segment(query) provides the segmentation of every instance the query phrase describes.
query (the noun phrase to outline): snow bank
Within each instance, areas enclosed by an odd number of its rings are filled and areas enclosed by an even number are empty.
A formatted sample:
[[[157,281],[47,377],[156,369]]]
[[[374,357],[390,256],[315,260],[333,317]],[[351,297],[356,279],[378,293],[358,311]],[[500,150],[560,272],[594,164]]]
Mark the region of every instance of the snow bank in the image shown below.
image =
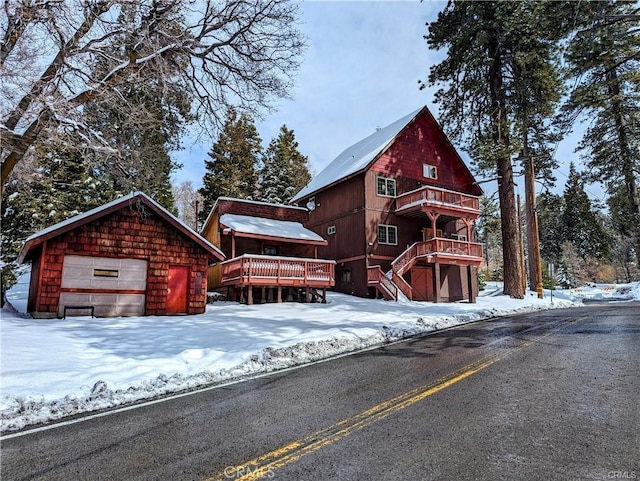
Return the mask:
[[[480,297],[476,304],[461,303],[441,304],[411,302],[399,303],[357,298],[329,292],[327,304],[304,304],[290,303],[247,306],[229,302],[218,302],[207,307],[206,314],[194,316],[157,316],[126,318],[104,318],[76,317],[63,320],[34,320],[9,309],[3,309],[0,323],[1,345],[1,364],[0,431],[10,431],[76,414],[111,408],[154,398],[165,394],[195,389],[245,377],[307,363],[420,334],[469,322],[522,312],[579,305],[570,295],[556,291],[552,305],[548,294],[542,301],[533,295],[521,300],[511,299],[494,291],[492,295]],[[9,299],[14,307],[24,309],[25,288],[23,283],[10,292]],[[623,288],[640,298],[640,284]]]

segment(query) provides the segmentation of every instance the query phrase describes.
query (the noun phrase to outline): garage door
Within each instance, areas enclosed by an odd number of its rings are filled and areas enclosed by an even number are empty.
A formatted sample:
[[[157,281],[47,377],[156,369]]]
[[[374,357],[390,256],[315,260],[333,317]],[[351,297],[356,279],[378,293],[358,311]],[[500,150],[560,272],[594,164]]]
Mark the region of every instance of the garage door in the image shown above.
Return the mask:
[[[64,258],[58,316],[64,315],[65,306],[83,307],[93,306],[96,316],[106,317],[119,316],[132,316],[145,315],[145,299],[147,268],[147,261],[138,259],[119,259],[69,255]],[[89,311],[85,309],[71,309],[67,308],[67,315],[86,315]]]

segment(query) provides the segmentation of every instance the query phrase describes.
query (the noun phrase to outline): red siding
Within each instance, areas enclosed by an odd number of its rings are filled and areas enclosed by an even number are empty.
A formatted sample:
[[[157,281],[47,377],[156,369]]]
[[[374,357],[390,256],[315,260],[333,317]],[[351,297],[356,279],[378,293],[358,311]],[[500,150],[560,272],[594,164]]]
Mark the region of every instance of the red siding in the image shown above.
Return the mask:
[[[201,247],[168,224],[158,216],[147,209],[140,211],[126,207],[118,211],[48,240],[45,245],[40,274],[40,290],[34,301],[34,310],[43,313],[57,313],[64,256],[68,254],[107,257],[144,259],[148,261],[146,300],[146,315],[167,314],[167,296],[169,264],[188,266],[190,270],[188,305],[188,314],[201,313],[205,311],[206,297],[206,283],[196,282],[197,274],[203,275],[207,272],[208,261],[207,254]],[[33,260],[35,264],[40,261],[39,257]]]
[[[421,182],[425,185],[432,185],[475,195],[480,195],[481,191],[463,162],[434,119],[426,110],[425,114],[418,117],[402,132],[388,150],[379,157],[371,167],[371,171],[392,177],[403,177]],[[438,179],[426,179],[423,175],[423,164],[436,165],[438,172]],[[419,187],[415,184],[404,190],[399,190],[398,194]]]
[[[305,223],[308,221],[308,211],[298,208],[293,208],[281,205],[261,203],[257,202],[245,201],[238,199],[218,199],[218,215],[229,214],[243,215],[278,220],[285,220],[294,222]]]

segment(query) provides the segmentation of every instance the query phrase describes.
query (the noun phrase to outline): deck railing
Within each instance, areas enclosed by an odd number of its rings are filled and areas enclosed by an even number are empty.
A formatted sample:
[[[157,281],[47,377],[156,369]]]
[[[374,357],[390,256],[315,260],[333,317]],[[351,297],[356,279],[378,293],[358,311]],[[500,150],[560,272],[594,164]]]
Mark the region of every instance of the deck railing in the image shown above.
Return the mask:
[[[396,201],[396,211],[416,205],[428,204],[439,205],[444,205],[456,208],[470,209],[479,211],[480,207],[478,197],[448,190],[429,186],[424,186],[420,188],[397,196]]]
[[[415,264],[416,260],[431,254],[438,254],[440,253],[482,258],[483,254],[482,244],[443,238],[435,238],[427,241],[417,242],[410,246],[391,263],[394,272],[400,276],[406,272]]]
[[[335,283],[335,261],[319,259],[310,259],[286,257],[279,257],[248,254],[231,259],[222,263],[222,285],[286,286],[317,287],[332,287]]]
[[[398,300],[398,286],[387,277],[378,265],[373,266],[367,266],[367,277],[368,285],[378,287],[385,296],[393,300]]]

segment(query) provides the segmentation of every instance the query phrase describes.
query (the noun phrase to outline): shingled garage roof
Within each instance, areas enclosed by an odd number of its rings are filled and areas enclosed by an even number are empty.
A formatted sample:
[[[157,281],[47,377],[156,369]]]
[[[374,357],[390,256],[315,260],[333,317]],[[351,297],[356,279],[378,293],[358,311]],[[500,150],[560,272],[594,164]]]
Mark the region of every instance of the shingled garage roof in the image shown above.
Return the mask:
[[[278,240],[295,243],[302,243],[312,245],[326,245],[327,241],[317,234],[303,227],[302,223],[233,214],[223,214],[220,218],[220,225],[231,230],[236,236]]]
[[[403,129],[427,107],[422,107],[376,132],[348,148],[341,153],[304,188],[294,196],[292,202],[299,200],[328,186],[360,172],[368,167],[371,162],[387,149]]]
[[[29,253],[47,240],[57,236],[121,209],[126,206],[133,205],[139,201],[209,253],[210,258],[220,261],[225,259],[225,255],[220,250],[175,217],[166,209],[142,192],[133,192],[109,203],[73,217],[44,229],[27,238],[18,258],[19,264],[29,259]]]

